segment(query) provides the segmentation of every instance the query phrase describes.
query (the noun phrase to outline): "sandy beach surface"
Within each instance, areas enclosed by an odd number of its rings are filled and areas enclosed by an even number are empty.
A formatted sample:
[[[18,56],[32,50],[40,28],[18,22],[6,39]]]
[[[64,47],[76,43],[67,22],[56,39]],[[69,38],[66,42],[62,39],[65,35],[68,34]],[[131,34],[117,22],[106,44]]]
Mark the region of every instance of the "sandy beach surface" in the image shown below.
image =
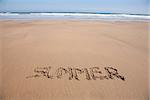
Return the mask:
[[[0,83],[1,89],[0,94],[1,92],[0,99],[3,100],[148,100],[148,34],[148,22],[119,22],[91,21],[69,20],[55,20],[23,21],[19,21],[7,20],[5,21],[0,21],[0,67],[1,79]],[[35,67],[46,67],[51,66],[52,68],[51,73],[54,73],[57,68],[62,67],[67,69],[68,67],[75,68],[85,68],[98,67],[104,72],[104,67],[112,67],[117,69],[119,74],[125,77],[124,81],[114,76],[113,75],[114,79],[103,79],[89,80],[85,79],[83,75],[79,76],[80,80],[73,79],[69,80],[68,76],[64,75],[61,79],[54,78],[54,79],[44,77],[46,76],[28,78],[26,77],[33,75]]]

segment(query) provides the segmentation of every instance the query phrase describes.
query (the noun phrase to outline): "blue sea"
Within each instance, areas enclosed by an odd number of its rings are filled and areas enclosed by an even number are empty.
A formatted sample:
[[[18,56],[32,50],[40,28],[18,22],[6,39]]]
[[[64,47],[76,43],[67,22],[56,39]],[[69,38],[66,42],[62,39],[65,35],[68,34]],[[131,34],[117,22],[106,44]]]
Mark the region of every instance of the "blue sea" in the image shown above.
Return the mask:
[[[150,21],[150,15],[146,14],[130,14],[114,13],[101,13],[85,12],[0,12],[0,20],[37,20],[41,19],[39,20],[55,19],[68,19],[75,20],[73,19],[77,20],[75,19],[84,20],[96,20],[113,21]]]

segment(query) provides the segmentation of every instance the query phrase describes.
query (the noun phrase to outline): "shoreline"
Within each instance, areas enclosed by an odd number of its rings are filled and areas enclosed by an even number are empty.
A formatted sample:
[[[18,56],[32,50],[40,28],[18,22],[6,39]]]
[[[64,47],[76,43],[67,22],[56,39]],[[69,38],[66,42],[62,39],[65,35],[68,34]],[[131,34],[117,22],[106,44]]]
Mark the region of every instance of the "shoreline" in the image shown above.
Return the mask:
[[[8,21],[13,22],[48,22],[46,21],[51,22],[56,22],[54,21],[59,22],[64,22],[62,21],[70,22],[68,21],[73,22],[88,22],[91,23],[89,22],[102,23],[100,22],[105,23],[145,23],[149,24],[150,23],[150,19],[149,21],[133,20],[132,21],[128,20],[101,20],[91,19],[93,20],[87,19],[0,19],[0,22],[10,22]]]
[[[45,19],[27,19],[29,18],[23,19],[19,19],[15,18],[17,19],[0,19],[0,21],[88,21],[91,22],[91,21],[95,22],[93,21],[98,22],[96,21],[101,22],[141,22],[150,23],[150,20],[108,20],[104,19],[106,20],[102,19],[70,19],[72,18],[68,19],[69,18],[63,19],[60,18],[56,19],[49,19],[51,18]]]

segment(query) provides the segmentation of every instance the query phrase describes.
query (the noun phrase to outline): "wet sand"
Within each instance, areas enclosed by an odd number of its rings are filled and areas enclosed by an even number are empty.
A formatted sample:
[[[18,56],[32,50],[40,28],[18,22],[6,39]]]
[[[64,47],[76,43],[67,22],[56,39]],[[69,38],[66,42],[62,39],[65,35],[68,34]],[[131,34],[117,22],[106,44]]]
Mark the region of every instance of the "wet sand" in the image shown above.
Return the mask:
[[[148,22],[113,22],[93,21],[89,21],[57,20],[46,20],[44,21],[0,21],[0,62],[2,84],[1,99],[4,100],[148,100],[148,34]],[[46,66],[51,66],[55,69],[62,67],[66,68],[69,67],[75,68],[73,67],[83,68],[98,67],[102,69],[105,67],[111,66],[118,69],[119,73],[127,79],[124,81],[119,80],[116,78],[113,80],[89,80],[83,79],[79,81],[77,80],[69,80],[66,78],[59,79],[55,79],[51,80],[44,77],[27,79],[26,77],[33,74],[34,68],[39,67],[43,67]]]

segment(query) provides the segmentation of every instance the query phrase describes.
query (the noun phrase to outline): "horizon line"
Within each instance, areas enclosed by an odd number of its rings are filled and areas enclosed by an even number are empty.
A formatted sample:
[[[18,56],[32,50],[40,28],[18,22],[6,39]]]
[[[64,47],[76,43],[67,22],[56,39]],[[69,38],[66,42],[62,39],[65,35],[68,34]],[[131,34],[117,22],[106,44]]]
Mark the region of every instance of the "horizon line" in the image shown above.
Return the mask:
[[[109,12],[105,12],[91,11],[0,11],[0,13],[85,13],[89,14],[87,13],[94,14],[124,14],[137,15],[146,15],[150,16],[150,14],[147,13],[147,14],[131,13],[125,13],[115,12],[117,13]]]

